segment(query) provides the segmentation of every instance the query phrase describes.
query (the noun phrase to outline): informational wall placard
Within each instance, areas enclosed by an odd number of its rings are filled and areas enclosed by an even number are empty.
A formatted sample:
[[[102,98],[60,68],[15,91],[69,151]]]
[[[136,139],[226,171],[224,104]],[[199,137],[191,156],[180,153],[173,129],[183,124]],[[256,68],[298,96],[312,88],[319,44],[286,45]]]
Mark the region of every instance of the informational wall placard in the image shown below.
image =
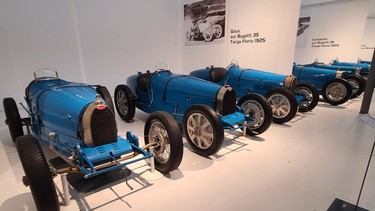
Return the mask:
[[[366,60],[369,61],[372,59],[373,53],[375,49],[375,18],[371,19],[367,19],[363,39],[362,39],[358,58],[362,60]]]
[[[348,1],[323,4],[301,7],[300,18],[310,17],[308,31],[305,35],[306,43],[299,42],[299,38],[297,37],[295,57],[295,62],[299,64],[311,63],[316,60],[320,62],[328,63],[333,59],[338,59],[341,61],[357,61],[359,54],[359,50],[361,43],[368,11],[368,0],[360,0],[356,1]],[[304,25],[300,23],[298,26],[299,30]]]
[[[185,43],[182,49],[183,61],[183,71],[187,74],[194,70],[206,67],[212,65],[219,67],[227,67],[232,61],[237,60],[240,67],[257,69],[290,75],[293,62],[295,44],[300,6],[300,0],[286,0],[282,1],[278,0],[231,0],[226,2],[225,17],[225,27],[223,43],[217,43],[215,38],[211,41],[205,41],[200,37],[200,41],[192,40],[186,33],[190,28],[185,25],[188,19],[185,14],[182,21],[185,26],[182,29],[184,39],[189,38]],[[196,7],[204,5],[202,1],[186,0],[182,2],[182,11],[187,14],[187,7]],[[219,2],[210,0],[211,3],[219,4]],[[200,44],[193,44],[193,42],[200,42]]]
[[[271,0],[266,1],[260,0],[227,1],[227,29],[228,35],[226,45],[227,53],[226,58],[228,64],[233,60],[237,60],[240,67],[257,69],[285,74],[290,74],[293,62],[294,52],[294,46],[296,42],[296,37],[299,11],[300,7],[300,1],[296,0],[287,0],[285,1]]]
[[[237,29],[231,29],[230,32],[230,44],[240,45],[243,44],[251,44],[256,43],[254,44],[260,43],[264,43],[266,42],[266,38],[261,36],[259,32],[241,33],[241,30]]]
[[[314,48],[336,48],[340,46],[340,44],[331,39],[324,37],[320,38],[312,38],[311,41],[311,47]]]

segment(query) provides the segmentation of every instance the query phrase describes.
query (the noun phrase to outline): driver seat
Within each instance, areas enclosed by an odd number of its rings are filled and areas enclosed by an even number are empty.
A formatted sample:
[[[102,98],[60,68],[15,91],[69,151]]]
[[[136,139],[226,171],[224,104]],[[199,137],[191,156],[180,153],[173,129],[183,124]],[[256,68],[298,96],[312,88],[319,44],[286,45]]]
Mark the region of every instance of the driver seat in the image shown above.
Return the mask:
[[[215,83],[220,81],[223,80],[226,74],[227,69],[220,67],[212,67],[209,73],[211,78],[211,81]]]
[[[151,74],[150,71],[145,72],[147,73],[140,74],[137,78],[137,87],[142,91],[147,92],[149,87]]]

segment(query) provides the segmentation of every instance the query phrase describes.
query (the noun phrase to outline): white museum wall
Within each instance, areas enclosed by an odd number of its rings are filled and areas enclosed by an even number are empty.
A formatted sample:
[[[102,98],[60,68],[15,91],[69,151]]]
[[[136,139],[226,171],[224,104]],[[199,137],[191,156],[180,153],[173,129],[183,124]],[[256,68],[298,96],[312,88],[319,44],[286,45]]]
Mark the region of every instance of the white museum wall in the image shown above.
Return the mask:
[[[358,58],[362,59],[363,60],[371,61],[372,59],[373,54],[375,46],[375,18],[370,18],[372,19],[367,19],[364,33],[359,52],[359,54]]]
[[[294,45],[296,41],[297,24],[300,7],[300,0],[291,0],[285,1],[271,0],[267,1],[257,0],[226,0],[226,24],[225,39],[223,43],[211,42],[207,42],[201,45],[183,46],[182,50],[183,60],[183,71],[187,74],[193,70],[212,65],[225,67],[229,65],[233,59],[237,60],[242,67],[259,69],[286,74],[290,74],[294,55]],[[186,0],[182,4],[189,4],[197,1],[190,1]],[[185,25],[182,32],[184,37],[186,30]],[[238,35],[245,36],[244,39],[238,37]],[[260,36],[254,37],[254,33]],[[183,18],[183,7],[182,10],[182,16]]]
[[[25,88],[33,78],[32,74],[37,68],[46,67],[57,69],[61,78],[74,81],[79,81],[107,86],[112,95],[116,84],[126,83],[127,76],[146,69],[154,70],[155,64],[161,61],[166,62],[174,72],[181,72],[181,49],[179,29],[178,12],[179,4],[177,0],[141,1],[134,1],[112,0],[108,1],[92,0],[70,1],[48,0],[2,0],[0,4],[0,67],[2,75],[0,81],[0,98],[11,96],[15,98],[17,102],[22,102]]]
[[[294,59],[296,63],[301,64],[310,63],[317,59],[321,62],[328,63],[333,59],[337,58],[341,61],[357,61],[359,53],[359,48],[361,44],[367,18],[369,1],[367,0],[359,0],[357,1],[347,1],[322,5],[305,6],[301,8],[300,17],[310,17],[310,25],[305,35],[298,38],[296,44],[295,57]],[[302,43],[299,39],[307,39]]]

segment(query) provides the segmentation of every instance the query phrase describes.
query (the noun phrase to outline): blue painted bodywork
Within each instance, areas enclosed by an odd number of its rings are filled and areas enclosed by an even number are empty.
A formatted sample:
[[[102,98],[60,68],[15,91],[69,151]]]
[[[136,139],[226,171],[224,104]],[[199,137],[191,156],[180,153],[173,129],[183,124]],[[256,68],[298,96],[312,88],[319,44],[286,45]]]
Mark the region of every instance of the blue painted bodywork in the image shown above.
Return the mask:
[[[136,96],[136,104],[137,108],[147,113],[150,113],[156,111],[165,111],[171,114],[175,118],[177,122],[181,124],[185,111],[193,105],[200,104],[208,105],[216,111],[216,97],[222,86],[212,83],[187,75],[174,74],[168,70],[164,70],[160,71],[156,71],[150,76],[149,87],[145,92],[137,87],[137,79],[141,73],[133,75],[127,78],[127,84],[131,90]],[[254,119],[248,116],[245,116],[243,110],[236,106],[236,112],[222,116],[221,117],[224,129],[235,130],[255,123]],[[243,123],[247,120],[246,124]]]
[[[284,82],[287,76],[285,75],[268,72],[260,70],[249,69],[241,68],[236,65],[230,65],[227,70],[223,79],[215,83],[222,85],[229,85],[234,88],[237,94],[236,96],[238,101],[242,97],[250,93],[254,93],[259,94],[264,96],[270,91],[277,88],[284,88]],[[197,70],[191,72],[190,75],[205,80],[213,82],[210,73],[211,67],[206,68]],[[301,103],[304,99],[303,95],[295,94],[298,103]]]
[[[294,64],[293,67],[292,74],[296,77],[298,82],[305,82],[313,84],[317,89],[320,94],[321,94],[324,85],[329,81],[337,77],[337,71],[335,70],[319,68],[298,65]]]
[[[350,62],[340,62],[337,60],[333,60],[331,64],[337,66],[344,66],[357,68],[361,68],[360,74],[367,73],[369,72],[371,64],[371,62],[358,63]]]
[[[81,83],[74,83],[56,78],[37,80],[32,81],[26,90],[26,99],[32,124],[31,127],[33,133],[38,140],[48,143],[51,148],[59,153],[64,158],[74,157],[71,162],[79,168],[86,178],[117,169],[122,168],[131,163],[151,157],[152,155],[138,146],[138,138],[130,132],[127,133],[127,140],[117,135],[117,140],[112,140],[112,143],[98,146],[87,146],[83,139],[82,116],[85,110],[88,106],[96,101],[97,91],[93,86]],[[114,158],[126,154],[136,152],[144,156],[127,162],[119,163],[103,169],[95,170],[95,166],[106,161],[116,159]],[[50,134],[51,132],[55,133],[55,138],[51,141]]]
[[[315,62],[314,63],[308,64],[303,65],[303,66],[310,67],[326,69],[337,71],[342,71],[342,76],[345,77],[350,76],[348,75],[356,74],[358,75],[363,73],[363,69],[362,69],[359,67],[352,66],[336,65],[329,65],[321,63]]]

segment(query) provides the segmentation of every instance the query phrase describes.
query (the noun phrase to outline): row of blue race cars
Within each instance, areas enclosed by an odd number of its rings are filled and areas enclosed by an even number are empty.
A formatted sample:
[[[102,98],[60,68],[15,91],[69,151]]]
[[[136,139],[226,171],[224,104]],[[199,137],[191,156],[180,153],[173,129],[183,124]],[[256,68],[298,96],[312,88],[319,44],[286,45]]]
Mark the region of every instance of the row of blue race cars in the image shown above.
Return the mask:
[[[59,210],[59,203],[53,179],[58,174],[80,174],[84,178],[94,177],[119,169],[123,169],[129,164],[153,157],[157,170],[165,174],[178,168],[183,156],[183,144],[181,130],[194,152],[202,156],[209,156],[215,153],[222,147],[224,139],[224,130],[233,130],[242,129],[246,135],[257,135],[266,131],[272,123],[284,123],[289,121],[295,116],[297,111],[303,112],[312,111],[319,101],[319,94],[329,104],[338,105],[358,96],[363,92],[370,65],[362,63],[341,63],[334,61],[329,66],[317,62],[306,65],[293,65],[293,75],[283,75],[257,70],[241,68],[235,61],[226,68],[212,66],[193,71],[188,75],[173,74],[168,68],[159,67],[153,72],[138,73],[127,78],[126,84],[121,84],[116,87],[114,94],[114,103],[106,87],[66,81],[59,78],[56,71],[49,69],[38,70],[34,74],[35,79],[25,88],[26,106],[22,105],[29,115],[22,119],[14,98],[3,98],[3,104],[10,135],[16,146],[25,174],[23,181],[25,185],[30,187],[34,200],[38,210]],[[125,138],[119,136],[115,116],[115,107],[120,118],[130,123],[134,117],[136,108],[150,114],[145,124],[144,133],[145,146],[141,147],[137,136],[128,130]],[[47,161],[40,144],[47,146],[58,157],[62,159],[65,165],[57,167]],[[24,135],[23,126],[26,126],[28,134]]]

